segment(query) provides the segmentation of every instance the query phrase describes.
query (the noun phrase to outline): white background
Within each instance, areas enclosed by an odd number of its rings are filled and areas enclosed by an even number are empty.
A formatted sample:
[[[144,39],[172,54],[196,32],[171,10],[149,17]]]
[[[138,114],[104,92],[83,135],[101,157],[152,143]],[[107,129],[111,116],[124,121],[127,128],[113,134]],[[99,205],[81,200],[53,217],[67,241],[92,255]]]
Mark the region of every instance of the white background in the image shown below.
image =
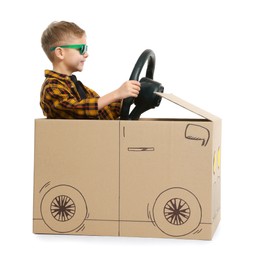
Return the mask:
[[[77,0],[27,1],[9,0],[0,9],[1,39],[0,43],[1,85],[1,141],[0,145],[1,151],[0,226],[1,241],[0,259],[88,259],[159,259],[210,259],[236,258],[250,259],[252,254],[254,225],[253,162],[253,127],[254,49],[254,2],[243,0],[184,1],[116,0]],[[118,87],[129,78],[132,69],[140,53],[149,47],[156,53],[156,68],[154,78],[165,86],[165,92],[174,94],[222,118],[223,122],[222,151],[222,219],[213,241],[202,241],[159,239],[36,235],[32,234],[33,167],[34,119],[42,116],[39,101],[40,88],[44,78],[44,69],[52,69],[40,46],[41,33],[49,23],[56,20],[73,21],[85,29],[88,37],[89,56],[82,73],[76,74],[84,83],[102,95]],[[159,109],[155,111],[160,118],[171,111]]]

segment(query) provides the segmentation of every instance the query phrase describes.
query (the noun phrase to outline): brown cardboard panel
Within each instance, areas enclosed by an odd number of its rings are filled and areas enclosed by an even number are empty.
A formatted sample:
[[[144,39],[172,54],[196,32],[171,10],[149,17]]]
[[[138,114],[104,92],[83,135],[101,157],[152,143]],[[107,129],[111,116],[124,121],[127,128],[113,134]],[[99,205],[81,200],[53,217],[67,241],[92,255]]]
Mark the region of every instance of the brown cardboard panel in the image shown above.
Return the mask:
[[[121,205],[121,219],[137,223],[142,222],[149,221],[159,227],[161,231],[169,236],[176,237],[185,236],[196,231],[201,224],[212,224],[210,203],[206,202],[211,201],[212,157],[212,143],[198,139],[192,140],[185,137],[186,128],[192,127],[197,128],[197,133],[200,134],[200,129],[206,129],[211,135],[211,123],[206,121],[195,125],[183,121],[175,122],[168,122],[164,121],[160,122],[151,121],[147,122],[121,122],[121,127],[124,134],[121,139],[121,186],[120,191]],[[171,208],[175,206],[175,211],[179,208],[183,207],[182,216],[175,216]],[[134,147],[139,148],[135,152]],[[198,235],[194,235],[193,238],[198,237]]]
[[[162,93],[156,92],[156,94],[180,106],[205,118],[209,120],[214,121],[218,119],[218,117],[188,102],[172,94]]]
[[[42,220],[52,231],[67,233],[79,228],[83,224],[85,220],[118,220],[118,193],[119,171],[119,164],[117,160],[119,156],[119,133],[118,128],[119,122],[100,121],[89,121],[88,125],[85,121],[60,120],[36,120],[35,151],[34,209],[34,218]]]
[[[192,107],[190,104],[170,95],[168,99],[203,115],[205,119],[158,120],[144,119],[136,121],[70,120],[55,120],[39,119],[35,120],[35,154],[34,177],[34,233],[121,236],[132,236],[195,239],[211,239],[220,220],[221,154],[221,122],[219,118]]]

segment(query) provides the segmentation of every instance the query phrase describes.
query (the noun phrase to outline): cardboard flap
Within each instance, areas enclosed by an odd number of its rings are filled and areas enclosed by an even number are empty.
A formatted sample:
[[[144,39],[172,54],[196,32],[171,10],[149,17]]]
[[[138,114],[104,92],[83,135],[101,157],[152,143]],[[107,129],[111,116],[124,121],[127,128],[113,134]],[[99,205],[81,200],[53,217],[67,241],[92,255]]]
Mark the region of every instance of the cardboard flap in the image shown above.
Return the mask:
[[[211,121],[214,121],[219,118],[218,117],[196,106],[191,104],[184,100],[172,94],[162,93],[156,92],[156,94],[178,105],[200,116]]]

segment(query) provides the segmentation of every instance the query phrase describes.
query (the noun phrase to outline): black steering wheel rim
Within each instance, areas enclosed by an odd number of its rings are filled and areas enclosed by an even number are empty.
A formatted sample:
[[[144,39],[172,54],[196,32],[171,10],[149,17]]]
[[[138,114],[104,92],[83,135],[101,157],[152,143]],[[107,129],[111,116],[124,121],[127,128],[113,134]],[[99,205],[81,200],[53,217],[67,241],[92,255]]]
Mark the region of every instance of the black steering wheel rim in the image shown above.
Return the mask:
[[[136,63],[132,71],[131,75],[129,79],[131,80],[135,80],[139,81],[139,77],[142,70],[146,62],[148,61],[147,65],[146,74],[146,78],[154,79],[153,78],[155,67],[155,63],[156,59],[155,58],[155,54],[152,50],[148,49],[141,54]],[[129,113],[130,107],[134,102],[134,98],[130,97],[123,100],[121,112],[120,117],[121,120],[128,120]]]
[[[130,79],[131,80],[137,80],[138,82],[140,74],[146,62],[147,60],[148,62],[146,72],[146,77],[152,79],[153,79],[154,72],[155,68],[155,54],[152,50],[148,49],[141,54],[136,63],[131,74]]]

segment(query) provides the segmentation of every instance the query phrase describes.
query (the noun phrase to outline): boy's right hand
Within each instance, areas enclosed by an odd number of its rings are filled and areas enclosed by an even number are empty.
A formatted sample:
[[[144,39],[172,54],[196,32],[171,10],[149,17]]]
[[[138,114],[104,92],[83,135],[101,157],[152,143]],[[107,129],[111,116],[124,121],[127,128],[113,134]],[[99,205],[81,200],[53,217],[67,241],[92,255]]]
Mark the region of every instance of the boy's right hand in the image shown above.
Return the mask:
[[[139,81],[133,80],[129,80],[122,84],[120,88],[116,90],[118,97],[120,100],[129,97],[137,97],[140,91],[140,89],[141,85]]]
[[[141,83],[135,80],[129,80],[122,84],[121,87],[106,95],[98,99],[98,110],[100,110],[107,105],[112,104],[110,103],[114,102],[130,97],[137,97],[140,91]]]

